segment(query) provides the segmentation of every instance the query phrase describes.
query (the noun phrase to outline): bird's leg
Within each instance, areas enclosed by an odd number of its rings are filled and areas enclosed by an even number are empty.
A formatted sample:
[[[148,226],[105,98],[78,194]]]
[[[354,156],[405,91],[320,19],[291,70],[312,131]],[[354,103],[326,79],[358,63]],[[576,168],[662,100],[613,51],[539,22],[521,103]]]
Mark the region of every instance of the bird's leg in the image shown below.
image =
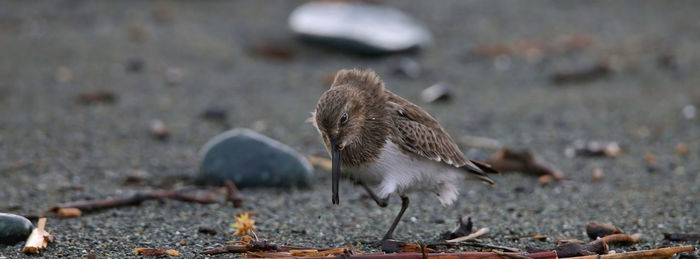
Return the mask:
[[[403,242],[398,242],[400,241],[393,240],[393,233],[400,220],[403,215],[409,204],[409,199],[405,196],[401,196],[402,206],[398,214],[394,220],[390,228],[383,238],[381,242],[382,250],[386,252],[399,252],[399,247],[403,245]]]
[[[379,207],[387,207],[389,199],[389,197],[388,197],[381,199],[363,182],[358,183],[366,190],[369,195],[376,203]]]

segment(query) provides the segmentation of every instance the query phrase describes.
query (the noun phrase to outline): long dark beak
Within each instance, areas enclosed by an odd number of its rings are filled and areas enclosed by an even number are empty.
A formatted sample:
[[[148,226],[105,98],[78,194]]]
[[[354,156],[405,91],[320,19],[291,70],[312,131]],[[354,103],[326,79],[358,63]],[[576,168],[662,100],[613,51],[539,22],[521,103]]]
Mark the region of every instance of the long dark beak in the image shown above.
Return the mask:
[[[338,194],[340,174],[341,162],[341,151],[338,146],[338,141],[331,141],[332,151],[332,204],[339,204],[339,194]]]

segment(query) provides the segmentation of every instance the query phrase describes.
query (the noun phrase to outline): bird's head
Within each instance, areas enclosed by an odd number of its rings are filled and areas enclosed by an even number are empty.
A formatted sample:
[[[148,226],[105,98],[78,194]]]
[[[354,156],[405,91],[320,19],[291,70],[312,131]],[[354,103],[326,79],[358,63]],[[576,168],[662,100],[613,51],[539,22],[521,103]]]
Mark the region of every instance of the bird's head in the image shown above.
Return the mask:
[[[382,133],[381,124],[384,120],[386,98],[383,83],[379,77],[371,70],[354,70],[342,70],[337,73],[331,88],[324,93],[319,100],[314,115],[314,122],[323,139],[326,146],[332,157],[333,191],[333,204],[338,204],[338,185],[341,161],[348,163],[358,162],[367,153],[363,146],[365,144],[370,144],[368,137]]]

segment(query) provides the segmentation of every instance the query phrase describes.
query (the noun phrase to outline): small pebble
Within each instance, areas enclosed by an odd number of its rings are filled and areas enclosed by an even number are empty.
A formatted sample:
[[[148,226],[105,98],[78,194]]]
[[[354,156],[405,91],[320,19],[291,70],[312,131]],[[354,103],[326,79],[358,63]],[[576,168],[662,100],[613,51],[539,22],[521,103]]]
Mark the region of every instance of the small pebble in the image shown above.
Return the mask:
[[[644,161],[649,165],[654,165],[658,163],[658,159],[655,155],[650,153],[646,153],[644,156]]]
[[[165,124],[160,120],[156,119],[156,120],[151,121],[150,127],[152,135],[157,139],[160,140],[166,140],[169,138],[170,134]]]
[[[183,80],[184,76],[184,72],[182,69],[178,68],[167,68],[165,74],[165,79],[168,84],[172,85],[180,83]]]
[[[209,227],[200,226],[198,229],[198,232],[210,235],[216,235],[217,233],[218,232],[214,229]]]
[[[425,89],[421,93],[421,98],[423,102],[428,103],[432,103],[438,101],[445,101],[450,99],[451,95],[450,88],[447,84],[443,83],[438,83]]]
[[[595,182],[599,182],[603,179],[604,175],[604,174],[603,170],[597,167],[593,169],[592,181],[593,180]]]
[[[128,28],[128,38],[133,42],[142,42],[146,41],[148,37],[148,33],[145,28],[141,26],[135,25]]]
[[[696,116],[696,108],[694,105],[690,104],[685,106],[684,106],[682,110],[682,115],[683,113],[684,118],[689,119],[694,119]]]
[[[143,71],[145,67],[145,62],[142,58],[136,57],[131,57],[126,60],[125,65],[125,69],[127,72],[134,73],[139,73]]]
[[[92,91],[86,92],[79,94],[76,98],[76,102],[86,105],[101,103],[110,104],[115,102],[117,98],[115,94],[111,92],[107,91],[103,91],[97,90],[99,91]]]
[[[403,56],[399,58],[396,62],[395,68],[394,70],[395,74],[402,75],[413,79],[417,78],[421,75],[422,71],[421,65],[415,59],[408,57]]]
[[[543,175],[538,178],[538,183],[543,186],[546,185],[550,184],[552,181],[552,176],[550,175]]]
[[[12,245],[16,243],[27,239],[31,232],[33,228],[32,223],[27,219],[21,216],[13,214],[4,213],[0,213],[0,244]]]
[[[64,66],[59,66],[61,67],[58,67],[55,73],[55,80],[60,83],[65,83],[71,80],[72,78],[72,71],[68,68]]]
[[[688,154],[688,148],[686,144],[684,143],[678,143],[676,146],[676,150],[678,155],[683,156],[687,156]]]
[[[217,121],[225,121],[227,118],[227,112],[225,109],[214,107],[208,107],[201,115],[201,117],[208,120]]]
[[[168,5],[165,4],[165,2],[157,2],[155,6],[152,11],[152,15],[154,19],[158,22],[163,23],[167,23],[172,21],[173,17],[173,13],[172,8]]]

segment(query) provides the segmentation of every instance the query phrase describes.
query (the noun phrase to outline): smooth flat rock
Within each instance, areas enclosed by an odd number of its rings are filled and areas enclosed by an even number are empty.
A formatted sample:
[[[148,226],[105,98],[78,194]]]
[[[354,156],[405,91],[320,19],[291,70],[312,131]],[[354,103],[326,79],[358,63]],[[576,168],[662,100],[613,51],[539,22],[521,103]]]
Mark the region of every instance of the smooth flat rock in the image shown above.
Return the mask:
[[[267,186],[272,187],[306,187],[310,186],[312,167],[303,156],[288,146],[249,129],[237,128],[218,135],[213,138],[204,145],[200,153],[202,158],[201,169],[201,176],[207,183],[219,184],[228,179],[233,181],[239,187]]]
[[[426,47],[432,41],[429,32],[415,20],[404,13],[394,8],[374,4],[341,2],[309,2],[298,7],[290,14],[289,25],[292,31],[306,38],[332,46],[351,51],[369,54],[381,54],[399,52]]]
[[[18,215],[5,213],[0,213],[0,244],[12,245],[20,241],[26,240],[31,233],[33,226],[31,222],[24,217]]]
[[[452,94],[451,93],[450,88],[447,84],[443,83],[437,83],[425,89],[421,93],[421,100],[426,103],[431,103],[439,101],[444,101],[449,100]]]

